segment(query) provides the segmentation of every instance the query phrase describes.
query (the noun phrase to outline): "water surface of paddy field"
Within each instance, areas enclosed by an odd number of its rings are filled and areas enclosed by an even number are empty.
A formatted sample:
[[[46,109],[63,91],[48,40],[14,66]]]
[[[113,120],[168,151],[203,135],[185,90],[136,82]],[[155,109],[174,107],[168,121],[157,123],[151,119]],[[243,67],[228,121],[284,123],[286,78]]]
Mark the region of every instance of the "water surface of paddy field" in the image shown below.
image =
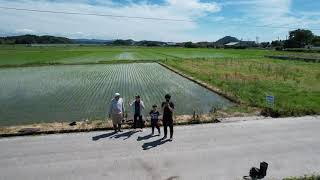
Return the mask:
[[[0,69],[0,126],[35,123],[43,122],[70,121],[88,119],[102,119],[107,116],[108,106],[110,100],[115,92],[119,92],[123,95],[129,115],[131,111],[128,107],[128,102],[134,99],[135,94],[140,94],[146,106],[145,115],[154,103],[159,105],[163,101],[165,93],[170,93],[176,105],[176,114],[192,114],[194,110],[198,113],[207,113],[214,107],[230,107],[232,103],[216,94],[172,72],[158,64],[154,63],[138,63],[136,64],[92,65],[77,65],[55,66],[16,68],[4,68]]]

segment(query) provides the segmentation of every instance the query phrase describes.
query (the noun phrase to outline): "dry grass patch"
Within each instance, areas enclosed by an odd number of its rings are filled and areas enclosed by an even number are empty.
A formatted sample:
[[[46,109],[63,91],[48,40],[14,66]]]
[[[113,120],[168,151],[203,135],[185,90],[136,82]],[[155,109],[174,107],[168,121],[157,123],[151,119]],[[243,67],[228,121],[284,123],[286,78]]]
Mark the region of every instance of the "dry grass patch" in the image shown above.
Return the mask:
[[[25,135],[49,134],[58,133],[83,132],[99,130],[110,130],[113,128],[111,120],[94,120],[92,121],[82,121],[76,122],[76,125],[72,126],[67,122],[63,122],[45,123],[25,125],[4,127],[0,127],[0,137],[16,136]],[[250,116],[259,114],[259,109],[248,109],[245,107],[238,106],[224,111],[220,110],[210,114],[205,114],[183,115],[175,116],[175,125],[187,125],[191,124],[214,123],[223,122],[223,118],[233,117],[237,116],[238,117]],[[132,120],[127,120],[129,121],[124,122],[122,128],[132,128]],[[146,126],[148,127],[150,126],[150,122],[147,117]]]

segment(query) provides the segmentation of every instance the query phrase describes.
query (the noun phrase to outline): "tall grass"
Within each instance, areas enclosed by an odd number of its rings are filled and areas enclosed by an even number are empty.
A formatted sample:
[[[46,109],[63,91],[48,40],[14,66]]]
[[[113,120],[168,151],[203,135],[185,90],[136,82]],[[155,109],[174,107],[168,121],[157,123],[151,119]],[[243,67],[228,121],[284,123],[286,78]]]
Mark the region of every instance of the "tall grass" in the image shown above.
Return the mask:
[[[281,115],[295,115],[320,114],[320,64],[300,62],[283,61],[279,60],[263,59],[213,59],[199,60],[187,59],[182,61],[177,61],[169,60],[165,62],[169,65],[184,72],[208,83],[221,89],[222,91],[231,93],[237,98],[253,106],[268,108],[265,97],[271,95],[275,96],[275,105],[271,109]]]

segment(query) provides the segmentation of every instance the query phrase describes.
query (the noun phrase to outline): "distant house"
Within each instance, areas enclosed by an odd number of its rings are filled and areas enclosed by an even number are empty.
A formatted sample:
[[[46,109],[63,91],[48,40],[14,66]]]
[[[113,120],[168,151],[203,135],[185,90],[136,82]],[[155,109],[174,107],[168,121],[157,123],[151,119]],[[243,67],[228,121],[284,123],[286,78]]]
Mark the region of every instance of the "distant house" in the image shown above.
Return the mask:
[[[167,42],[167,44],[166,42],[167,46],[176,46],[178,44],[174,42]]]
[[[238,48],[236,49],[241,48],[246,48],[240,44],[242,43],[240,42],[230,42],[226,44],[224,44],[224,48]]]
[[[254,41],[241,41],[240,40],[241,46],[250,47],[258,47],[258,44]]]
[[[237,42],[232,42],[225,44],[224,45],[225,48],[245,48],[252,47],[256,47],[258,46],[255,41],[241,41]]]
[[[226,44],[223,45],[226,47],[238,47],[240,44],[240,42],[230,42]]]
[[[305,49],[316,50],[320,50],[320,46],[307,45],[306,44]]]

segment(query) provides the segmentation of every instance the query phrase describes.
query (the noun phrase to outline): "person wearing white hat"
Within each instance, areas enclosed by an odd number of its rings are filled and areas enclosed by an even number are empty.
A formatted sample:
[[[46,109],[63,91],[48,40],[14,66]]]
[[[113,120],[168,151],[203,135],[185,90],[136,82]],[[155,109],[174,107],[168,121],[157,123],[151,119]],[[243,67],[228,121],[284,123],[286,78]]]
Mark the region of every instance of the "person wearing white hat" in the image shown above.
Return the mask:
[[[114,131],[117,132],[117,131],[122,132],[121,127],[121,122],[124,116],[124,109],[125,111],[123,99],[121,98],[119,93],[115,93],[115,95],[113,99],[111,101],[109,111],[109,118],[111,118],[112,119]]]

